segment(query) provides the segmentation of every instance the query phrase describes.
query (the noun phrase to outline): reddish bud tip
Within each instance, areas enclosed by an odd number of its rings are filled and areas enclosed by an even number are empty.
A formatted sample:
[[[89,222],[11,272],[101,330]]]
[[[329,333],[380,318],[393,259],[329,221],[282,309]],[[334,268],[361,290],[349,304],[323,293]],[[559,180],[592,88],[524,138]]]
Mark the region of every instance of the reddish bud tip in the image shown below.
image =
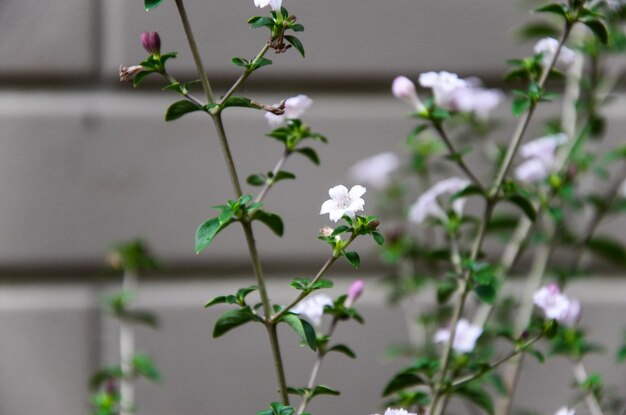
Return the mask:
[[[140,37],[141,39],[141,43],[144,48],[147,52],[151,54],[156,55],[160,54],[161,43],[160,38],[157,32],[142,32]]]
[[[362,294],[363,293],[365,284],[363,280],[359,279],[353,282],[349,288],[347,295],[346,306],[351,307]]]

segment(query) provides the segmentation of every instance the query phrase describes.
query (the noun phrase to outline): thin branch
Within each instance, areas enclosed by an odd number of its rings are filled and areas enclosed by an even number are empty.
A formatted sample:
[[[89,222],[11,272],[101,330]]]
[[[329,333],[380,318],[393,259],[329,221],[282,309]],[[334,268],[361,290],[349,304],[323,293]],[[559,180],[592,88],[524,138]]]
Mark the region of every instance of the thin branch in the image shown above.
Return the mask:
[[[285,149],[279,160],[272,171],[272,178],[274,178],[277,174],[282,168],[287,159],[291,153],[286,149]],[[273,179],[269,179],[265,184],[259,193],[254,202],[261,202],[264,198],[269,190],[276,183]]]
[[[248,68],[244,71],[236,81],[221,99],[220,99],[219,103],[220,107],[228,98],[230,98],[241,85],[249,76],[253,71]],[[250,63],[250,65],[253,65],[259,61],[263,57],[270,47],[270,43],[268,41],[254,59]]]
[[[603,412],[599,403],[594,395],[593,391],[588,391],[585,395],[584,399],[587,406],[591,415],[603,415]],[[573,364],[572,369],[575,377],[578,384],[582,386],[588,378],[588,376],[582,361],[578,361]]]

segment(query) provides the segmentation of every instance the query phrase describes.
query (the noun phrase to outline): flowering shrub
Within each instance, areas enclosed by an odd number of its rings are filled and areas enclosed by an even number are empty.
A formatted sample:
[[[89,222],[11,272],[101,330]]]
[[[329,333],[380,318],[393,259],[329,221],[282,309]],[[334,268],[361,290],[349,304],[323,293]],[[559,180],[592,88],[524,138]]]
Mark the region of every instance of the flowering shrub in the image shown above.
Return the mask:
[[[251,74],[274,63],[265,57],[268,52],[305,54],[304,46],[296,35],[305,29],[279,0],[254,0],[255,7],[268,8],[266,15],[249,18],[250,27],[270,31],[257,55],[251,59],[236,57],[231,62],[242,69],[239,78],[218,98],[210,85],[182,0],[174,0],[200,77],[203,99],[193,93],[194,83],[178,81],[166,66],[177,53],[161,53],[161,40],[155,32],[141,34],[141,44],[150,55],[138,65],[120,67],[120,79],[138,87],[147,76],[160,77],[165,83],[164,89],[181,97],[166,110],[165,121],[174,121],[194,111],[210,116],[222,149],[234,197],[222,203],[196,231],[195,246],[197,254],[207,249],[220,232],[236,223],[242,228],[257,284],[208,300],[205,306],[225,305],[229,308],[216,320],[212,334],[216,338],[251,322],[265,326],[271,348],[279,401],[260,403],[260,415],[305,414],[311,400],[320,395],[339,395],[339,391],[318,383],[318,371],[328,353],[337,352],[355,358],[348,345],[332,343],[337,324],[350,320],[364,322],[354,306],[364,289],[364,282],[356,279],[346,294],[334,299],[317,291],[333,287],[333,282],[322,277],[337,260],[344,257],[355,269],[361,265],[359,253],[348,249],[355,239],[366,236],[382,247],[383,257],[395,270],[392,286],[397,299],[416,294],[410,287],[435,286],[438,304],[419,317],[427,334],[423,347],[413,344],[414,363],[391,378],[382,392],[389,400],[385,415],[443,414],[452,397],[469,401],[487,413],[509,414],[524,354],[544,360],[543,342],[550,353],[567,356],[572,362],[578,386],[591,415],[601,415],[606,408],[600,379],[586,374],[582,359],[597,348],[587,342],[579,323],[583,308],[578,300],[561,293],[572,276],[582,273],[582,253],[588,249],[624,264],[626,252],[619,243],[595,235],[600,220],[614,212],[622,194],[623,172],[606,194],[585,194],[578,186],[584,174],[594,172],[609,178],[613,165],[626,159],[626,149],[619,147],[600,159],[588,142],[602,137],[604,120],[600,112],[608,94],[600,85],[611,75],[599,64],[606,56],[626,50],[626,40],[621,25],[625,6],[618,2],[575,0],[548,4],[535,10],[553,17],[553,21],[533,26],[528,32],[554,35],[537,41],[532,56],[509,61],[512,67],[505,79],[515,83],[511,112],[518,122],[510,141],[492,141],[487,160],[493,171],[471,169],[464,156],[473,149],[459,149],[455,135],[462,127],[478,136],[491,132],[493,112],[504,103],[505,93],[484,86],[480,80],[444,71],[419,74],[420,98],[416,84],[404,75],[392,81],[392,94],[407,104],[418,124],[407,141],[412,158],[410,172],[423,184],[413,204],[403,206],[406,192],[395,192],[402,208],[400,221],[406,225],[389,232],[386,244],[378,217],[365,215],[365,186],[332,186],[319,211],[337,226],[322,228],[317,238],[331,247],[329,257],[314,277],[293,280],[290,286],[296,290],[290,303],[277,305],[271,301],[251,224],[259,222],[281,237],[285,227],[279,214],[265,210],[264,200],[279,181],[296,179],[284,166],[294,153],[319,165],[318,153],[307,142],[327,143],[328,139],[301,119],[314,101],[301,94],[269,106],[236,94]],[[244,194],[221,114],[234,106],[262,112],[271,129],[266,135],[282,144],[282,152],[274,168],[265,174],[251,172],[246,183],[260,188],[256,195]],[[287,384],[276,326],[288,325],[318,357],[305,387]],[[385,152],[355,165],[348,173],[356,181],[381,192],[403,182],[398,156]],[[526,143],[526,132],[536,112],[559,97],[560,80],[564,80],[563,119],[546,125],[547,136]],[[534,256],[523,294],[509,299],[501,289],[516,260],[527,250]],[[570,268],[548,273],[556,246],[573,250],[574,265]],[[589,227],[578,235],[570,225],[585,205],[595,210]],[[484,248],[485,241],[504,232],[508,241],[501,258]],[[453,166],[455,175],[432,182],[435,165],[441,171]],[[158,7],[163,0],[144,0],[146,9]],[[471,199],[482,209],[480,214],[464,206]],[[332,319],[325,332],[321,323],[325,314]],[[556,413],[570,415],[574,412],[564,406]],[[297,395],[300,404],[294,407],[290,395]],[[543,287],[544,280],[556,280]],[[470,309],[478,309],[472,319]],[[487,385],[495,385],[495,395]]]

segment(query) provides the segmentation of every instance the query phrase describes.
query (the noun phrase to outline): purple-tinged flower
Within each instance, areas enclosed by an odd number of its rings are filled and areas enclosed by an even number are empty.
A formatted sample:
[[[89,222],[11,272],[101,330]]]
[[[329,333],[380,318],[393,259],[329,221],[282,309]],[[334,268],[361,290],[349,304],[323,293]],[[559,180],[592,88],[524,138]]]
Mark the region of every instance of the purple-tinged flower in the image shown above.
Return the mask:
[[[392,86],[392,94],[397,98],[405,102],[415,110],[419,112],[423,110],[424,106],[417,95],[416,88],[415,84],[405,76],[399,76],[394,79]]]
[[[409,207],[409,219],[414,222],[418,223],[422,223],[428,218],[436,218],[446,221],[448,216],[442,207],[438,198],[444,195],[451,195],[464,189],[471,183],[469,180],[453,177],[438,182],[427,191],[420,196],[414,204]],[[451,203],[451,209],[460,217],[465,203],[465,198],[459,198]]]
[[[547,37],[537,41],[534,47],[534,52],[537,54],[542,54],[542,64],[545,66],[550,64],[558,48],[559,41],[553,38]],[[558,68],[564,70],[568,69],[573,63],[577,54],[572,50],[563,45],[554,65]]]
[[[449,99],[451,107],[456,110],[467,113],[473,113],[479,119],[484,120],[488,119],[489,115],[500,103],[502,96],[502,92],[495,89],[488,89],[477,87],[469,87],[465,88],[460,88],[451,93]]]
[[[345,304],[346,307],[351,307],[362,294],[364,290],[365,284],[362,279],[357,279],[349,287]]]
[[[278,128],[286,125],[288,120],[300,118],[308,108],[312,107],[313,100],[304,94],[286,99],[284,103],[284,112],[279,115],[268,112],[265,113],[265,117],[271,128]],[[279,104],[274,105],[278,106]]]
[[[398,156],[391,152],[384,152],[359,161],[347,170],[347,176],[350,180],[362,182],[377,189],[382,189],[390,183],[391,174],[399,168],[400,164],[400,160]]]
[[[535,305],[542,309],[546,318],[550,319],[554,319],[563,324],[568,326],[572,326],[576,324],[580,318],[581,314],[581,306],[579,301],[575,299],[571,299],[562,293],[559,288],[554,282],[546,286],[541,288],[534,294],[533,299]]]
[[[432,89],[435,102],[437,106],[451,110],[455,110],[451,99],[455,91],[461,88],[467,88],[468,84],[466,81],[458,77],[458,75],[450,72],[443,71],[441,72],[429,72],[421,74],[419,78],[419,84],[423,87]]]
[[[319,326],[326,306],[332,306],[333,302],[331,298],[324,294],[317,294],[302,300],[294,307],[290,311],[296,314],[301,314],[307,317],[314,325]]]
[[[282,5],[282,0],[254,0],[254,4],[256,7],[263,8],[269,5],[272,9],[272,10],[277,11],[281,9]]]
[[[452,347],[455,351],[462,353],[467,353],[472,351],[478,338],[482,335],[483,330],[480,326],[471,324],[466,319],[460,319],[457,324]],[[450,338],[450,329],[438,329],[434,337],[434,341],[438,343],[441,342],[448,342]]]
[[[549,175],[553,168],[556,160],[556,153],[558,146],[567,141],[567,135],[560,133],[553,135],[547,136],[533,140],[525,144],[520,147],[520,155],[527,160],[519,165],[515,171],[515,175],[518,180],[525,182],[537,182],[543,180]]]
[[[144,67],[140,65],[130,66],[130,67],[123,65],[122,64],[119,68],[119,78],[121,82],[127,82],[133,79],[134,76],[138,73],[145,69]]]
[[[159,55],[161,47],[161,41],[159,36],[157,32],[142,32],[140,36],[142,45],[147,52],[153,55]]]
[[[323,203],[320,211],[320,215],[329,214],[330,220],[336,222],[345,215],[351,218],[354,218],[357,211],[364,210],[364,200],[360,197],[367,192],[365,187],[359,185],[353,186],[349,191],[344,185],[339,185],[329,189],[329,195],[331,198]]]
[[[520,181],[530,183],[538,182],[544,179],[548,176],[550,172],[546,165],[538,159],[529,159],[516,167],[515,172],[515,177]]]
[[[417,415],[414,413],[409,413],[407,410],[403,409],[395,409],[389,408],[385,411],[384,415]],[[377,415],[379,414],[374,414]]]
[[[569,409],[568,407],[564,406],[560,408],[559,409],[554,415],[575,415],[575,410],[573,409]]]

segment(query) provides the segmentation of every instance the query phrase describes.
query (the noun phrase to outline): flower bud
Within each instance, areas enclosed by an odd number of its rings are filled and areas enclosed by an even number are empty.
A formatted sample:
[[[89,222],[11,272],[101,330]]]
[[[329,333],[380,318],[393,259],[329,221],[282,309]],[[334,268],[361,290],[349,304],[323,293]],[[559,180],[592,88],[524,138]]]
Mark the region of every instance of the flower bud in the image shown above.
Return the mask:
[[[159,55],[160,53],[161,43],[160,38],[157,32],[142,32],[140,37],[142,45],[147,52],[154,55]]]
[[[364,281],[360,279],[354,281],[351,285],[348,290],[347,297],[345,304],[346,307],[351,307],[362,294],[364,290]]]
[[[136,74],[140,72],[145,69],[144,67],[140,65],[130,66],[130,67],[123,65],[121,65],[119,69],[119,77],[121,82],[126,82],[132,80]]]
[[[399,76],[394,79],[392,86],[392,92],[395,97],[405,102],[409,105],[415,108],[415,110],[419,111],[423,109],[423,105],[419,99],[417,95],[415,84],[406,77],[404,76]]]
[[[326,226],[320,229],[320,234],[326,237],[330,237],[332,234],[334,230],[332,227]]]

